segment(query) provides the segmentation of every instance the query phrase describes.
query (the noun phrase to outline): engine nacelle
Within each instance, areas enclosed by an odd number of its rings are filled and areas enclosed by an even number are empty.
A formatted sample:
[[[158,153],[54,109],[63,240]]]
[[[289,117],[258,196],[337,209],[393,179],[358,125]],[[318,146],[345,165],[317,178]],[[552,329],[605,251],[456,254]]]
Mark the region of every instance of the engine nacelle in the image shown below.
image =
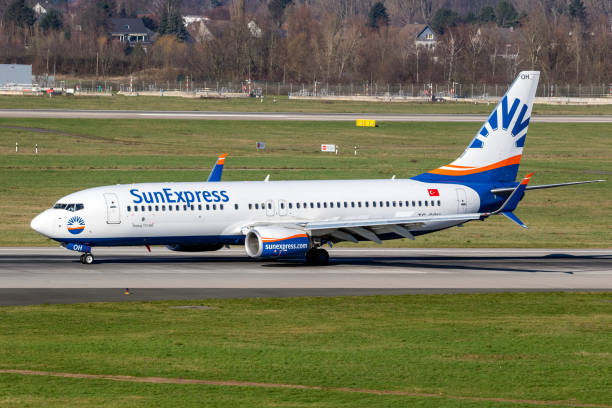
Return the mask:
[[[194,252],[215,251],[221,249],[224,245],[215,243],[213,244],[180,244],[166,245],[167,249],[174,251],[181,252]]]
[[[264,258],[293,257],[304,256],[311,246],[310,238],[304,230],[281,227],[256,227],[248,232],[245,239],[245,248],[248,256],[255,258]]]

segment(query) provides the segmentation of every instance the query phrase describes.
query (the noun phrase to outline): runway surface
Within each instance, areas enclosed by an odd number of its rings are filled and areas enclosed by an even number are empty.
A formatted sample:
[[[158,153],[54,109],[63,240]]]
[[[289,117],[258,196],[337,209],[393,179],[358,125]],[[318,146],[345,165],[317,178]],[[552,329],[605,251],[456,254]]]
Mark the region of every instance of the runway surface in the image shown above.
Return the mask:
[[[324,296],[417,293],[450,293],[507,291],[594,290],[612,290],[612,250],[482,249],[332,249],[330,265],[322,267],[308,266],[298,261],[253,260],[246,257],[242,248],[226,249],[212,253],[192,254],[176,253],[155,246],[150,254],[143,248],[100,248],[95,250],[96,264],[83,266],[78,260],[78,254],[61,248],[0,248],[0,305],[44,303],[66,303],[96,301],[178,299],[196,299],[216,297]],[[125,288],[131,288],[129,296],[124,294]]]
[[[270,113],[253,112],[175,111],[139,111],[117,110],[52,110],[0,109],[0,117],[53,118],[87,118],[110,119],[189,119],[212,120],[277,120],[300,121],[351,121],[364,118],[390,122],[482,122],[487,119],[487,115],[461,114],[395,114],[373,113],[294,113],[290,112]],[[531,123],[612,123],[612,115],[533,115]]]

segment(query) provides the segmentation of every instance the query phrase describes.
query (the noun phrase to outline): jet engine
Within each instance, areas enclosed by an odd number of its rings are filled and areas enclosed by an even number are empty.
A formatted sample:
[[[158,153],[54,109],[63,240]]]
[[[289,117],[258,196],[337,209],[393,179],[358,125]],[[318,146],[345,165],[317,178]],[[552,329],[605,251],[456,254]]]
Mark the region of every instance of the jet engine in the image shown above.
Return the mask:
[[[248,256],[255,258],[301,257],[311,248],[311,240],[307,233],[303,230],[295,228],[277,227],[257,227],[250,230],[247,234],[245,240],[245,248]]]
[[[180,244],[166,245],[167,249],[174,251],[181,252],[194,252],[215,251],[221,249],[223,246],[223,244],[214,243],[212,244]]]

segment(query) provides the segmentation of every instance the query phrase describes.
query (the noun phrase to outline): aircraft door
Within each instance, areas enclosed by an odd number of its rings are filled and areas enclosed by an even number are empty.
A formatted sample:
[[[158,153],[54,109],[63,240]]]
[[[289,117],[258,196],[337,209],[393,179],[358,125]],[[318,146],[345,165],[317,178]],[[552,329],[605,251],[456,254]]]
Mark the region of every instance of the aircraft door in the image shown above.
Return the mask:
[[[106,204],[107,210],[107,224],[120,224],[120,212],[118,200],[116,194],[112,193],[105,193],[104,196]]]
[[[266,206],[266,215],[269,216],[274,216],[275,213],[274,202],[273,200],[267,200],[265,204]]]
[[[287,214],[287,205],[286,200],[279,200],[278,203],[278,207],[279,215],[282,216],[286,216]]]
[[[457,198],[457,213],[466,213],[467,211],[467,198],[465,189],[461,188],[457,188],[456,190]]]

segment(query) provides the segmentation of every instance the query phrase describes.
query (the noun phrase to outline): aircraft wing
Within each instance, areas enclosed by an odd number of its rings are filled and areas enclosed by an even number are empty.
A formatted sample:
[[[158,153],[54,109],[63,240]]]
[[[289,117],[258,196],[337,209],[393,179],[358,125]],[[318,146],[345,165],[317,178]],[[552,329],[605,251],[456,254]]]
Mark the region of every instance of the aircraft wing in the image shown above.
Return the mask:
[[[349,219],[322,221],[308,221],[288,223],[258,223],[249,227],[255,227],[259,225],[266,225],[285,226],[289,228],[299,228],[309,232],[313,237],[324,237],[329,239],[334,242],[345,241],[359,242],[356,236],[381,244],[381,240],[377,235],[385,233],[393,233],[407,238],[414,239],[410,229],[420,228],[431,223],[449,223],[455,225],[468,221],[481,219],[484,215],[480,213],[470,213],[468,214],[440,215],[441,216],[424,216],[404,217],[377,219]]]

